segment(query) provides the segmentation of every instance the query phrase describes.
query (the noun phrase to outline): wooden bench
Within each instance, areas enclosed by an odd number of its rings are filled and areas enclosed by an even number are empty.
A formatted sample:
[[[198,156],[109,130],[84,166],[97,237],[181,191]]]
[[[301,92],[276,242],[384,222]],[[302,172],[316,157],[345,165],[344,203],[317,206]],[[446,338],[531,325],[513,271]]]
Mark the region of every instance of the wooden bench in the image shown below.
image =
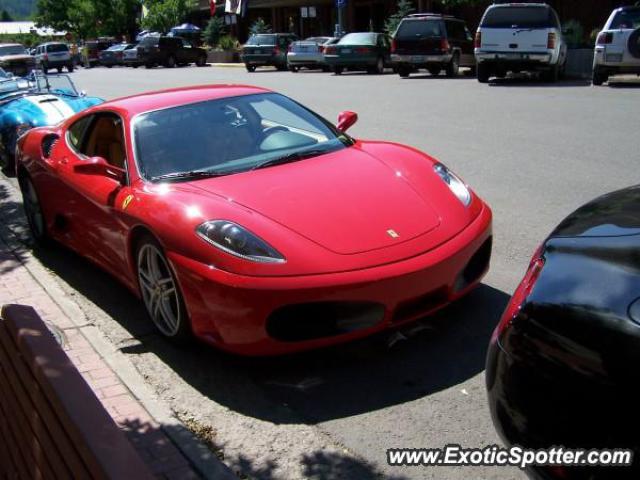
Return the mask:
[[[107,412],[40,318],[31,307],[8,305],[0,312],[0,478],[37,479],[152,479],[153,475]]]

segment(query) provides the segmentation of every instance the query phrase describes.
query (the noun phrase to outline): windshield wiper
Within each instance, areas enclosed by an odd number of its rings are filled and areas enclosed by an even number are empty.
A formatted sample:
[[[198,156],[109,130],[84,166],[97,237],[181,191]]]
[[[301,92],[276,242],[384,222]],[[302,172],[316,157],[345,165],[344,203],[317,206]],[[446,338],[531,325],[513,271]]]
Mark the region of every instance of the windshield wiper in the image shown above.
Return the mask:
[[[267,160],[263,162],[256,164],[251,170],[255,170],[283,164],[290,163],[301,160],[307,158],[323,154],[328,152],[324,149],[314,149],[300,152],[295,152],[279,157],[272,159]]]
[[[217,171],[211,171],[197,170],[195,171],[175,172],[154,176],[150,178],[151,181],[170,180],[191,179],[206,178],[210,178],[224,176],[229,173],[225,173]]]

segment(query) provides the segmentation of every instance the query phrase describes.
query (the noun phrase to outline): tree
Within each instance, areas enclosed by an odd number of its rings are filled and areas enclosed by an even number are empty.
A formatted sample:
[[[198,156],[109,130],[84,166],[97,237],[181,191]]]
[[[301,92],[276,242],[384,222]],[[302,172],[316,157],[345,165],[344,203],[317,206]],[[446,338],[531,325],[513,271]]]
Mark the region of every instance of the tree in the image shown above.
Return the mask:
[[[194,0],[144,0],[143,3],[146,8],[146,14],[142,21],[142,25],[147,29],[162,32],[167,32],[173,27],[185,21],[188,15],[195,5]]]
[[[210,46],[217,46],[220,40],[221,36],[225,33],[226,27],[224,21],[221,17],[212,17],[209,21],[203,33],[203,40]]]
[[[415,11],[412,4],[410,0],[398,0],[397,7],[397,12],[391,15],[385,22],[384,28],[385,32],[389,35],[393,35],[395,32],[401,20],[406,16],[410,14]]]
[[[0,21],[5,22],[12,22],[13,20],[13,19],[9,13],[5,10],[1,10],[3,11],[0,14]]]

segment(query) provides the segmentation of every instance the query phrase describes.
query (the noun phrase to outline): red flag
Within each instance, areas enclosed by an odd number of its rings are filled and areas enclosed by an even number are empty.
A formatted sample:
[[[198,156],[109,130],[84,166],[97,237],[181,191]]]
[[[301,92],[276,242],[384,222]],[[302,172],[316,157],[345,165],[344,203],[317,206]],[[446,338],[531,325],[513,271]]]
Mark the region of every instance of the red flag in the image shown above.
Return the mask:
[[[210,12],[210,13],[212,17],[215,15],[216,7],[216,1],[214,0],[209,0]]]

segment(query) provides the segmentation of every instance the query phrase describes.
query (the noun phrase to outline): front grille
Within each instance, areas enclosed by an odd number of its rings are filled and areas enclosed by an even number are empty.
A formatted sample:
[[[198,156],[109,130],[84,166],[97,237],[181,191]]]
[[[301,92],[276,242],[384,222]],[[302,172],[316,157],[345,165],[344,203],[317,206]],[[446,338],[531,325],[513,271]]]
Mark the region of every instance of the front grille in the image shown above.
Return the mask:
[[[341,302],[318,302],[283,306],[276,310],[268,317],[266,325],[267,333],[274,339],[287,342],[303,341],[330,337],[348,333],[372,327],[381,322],[385,314],[385,309],[383,305],[370,302]]]

